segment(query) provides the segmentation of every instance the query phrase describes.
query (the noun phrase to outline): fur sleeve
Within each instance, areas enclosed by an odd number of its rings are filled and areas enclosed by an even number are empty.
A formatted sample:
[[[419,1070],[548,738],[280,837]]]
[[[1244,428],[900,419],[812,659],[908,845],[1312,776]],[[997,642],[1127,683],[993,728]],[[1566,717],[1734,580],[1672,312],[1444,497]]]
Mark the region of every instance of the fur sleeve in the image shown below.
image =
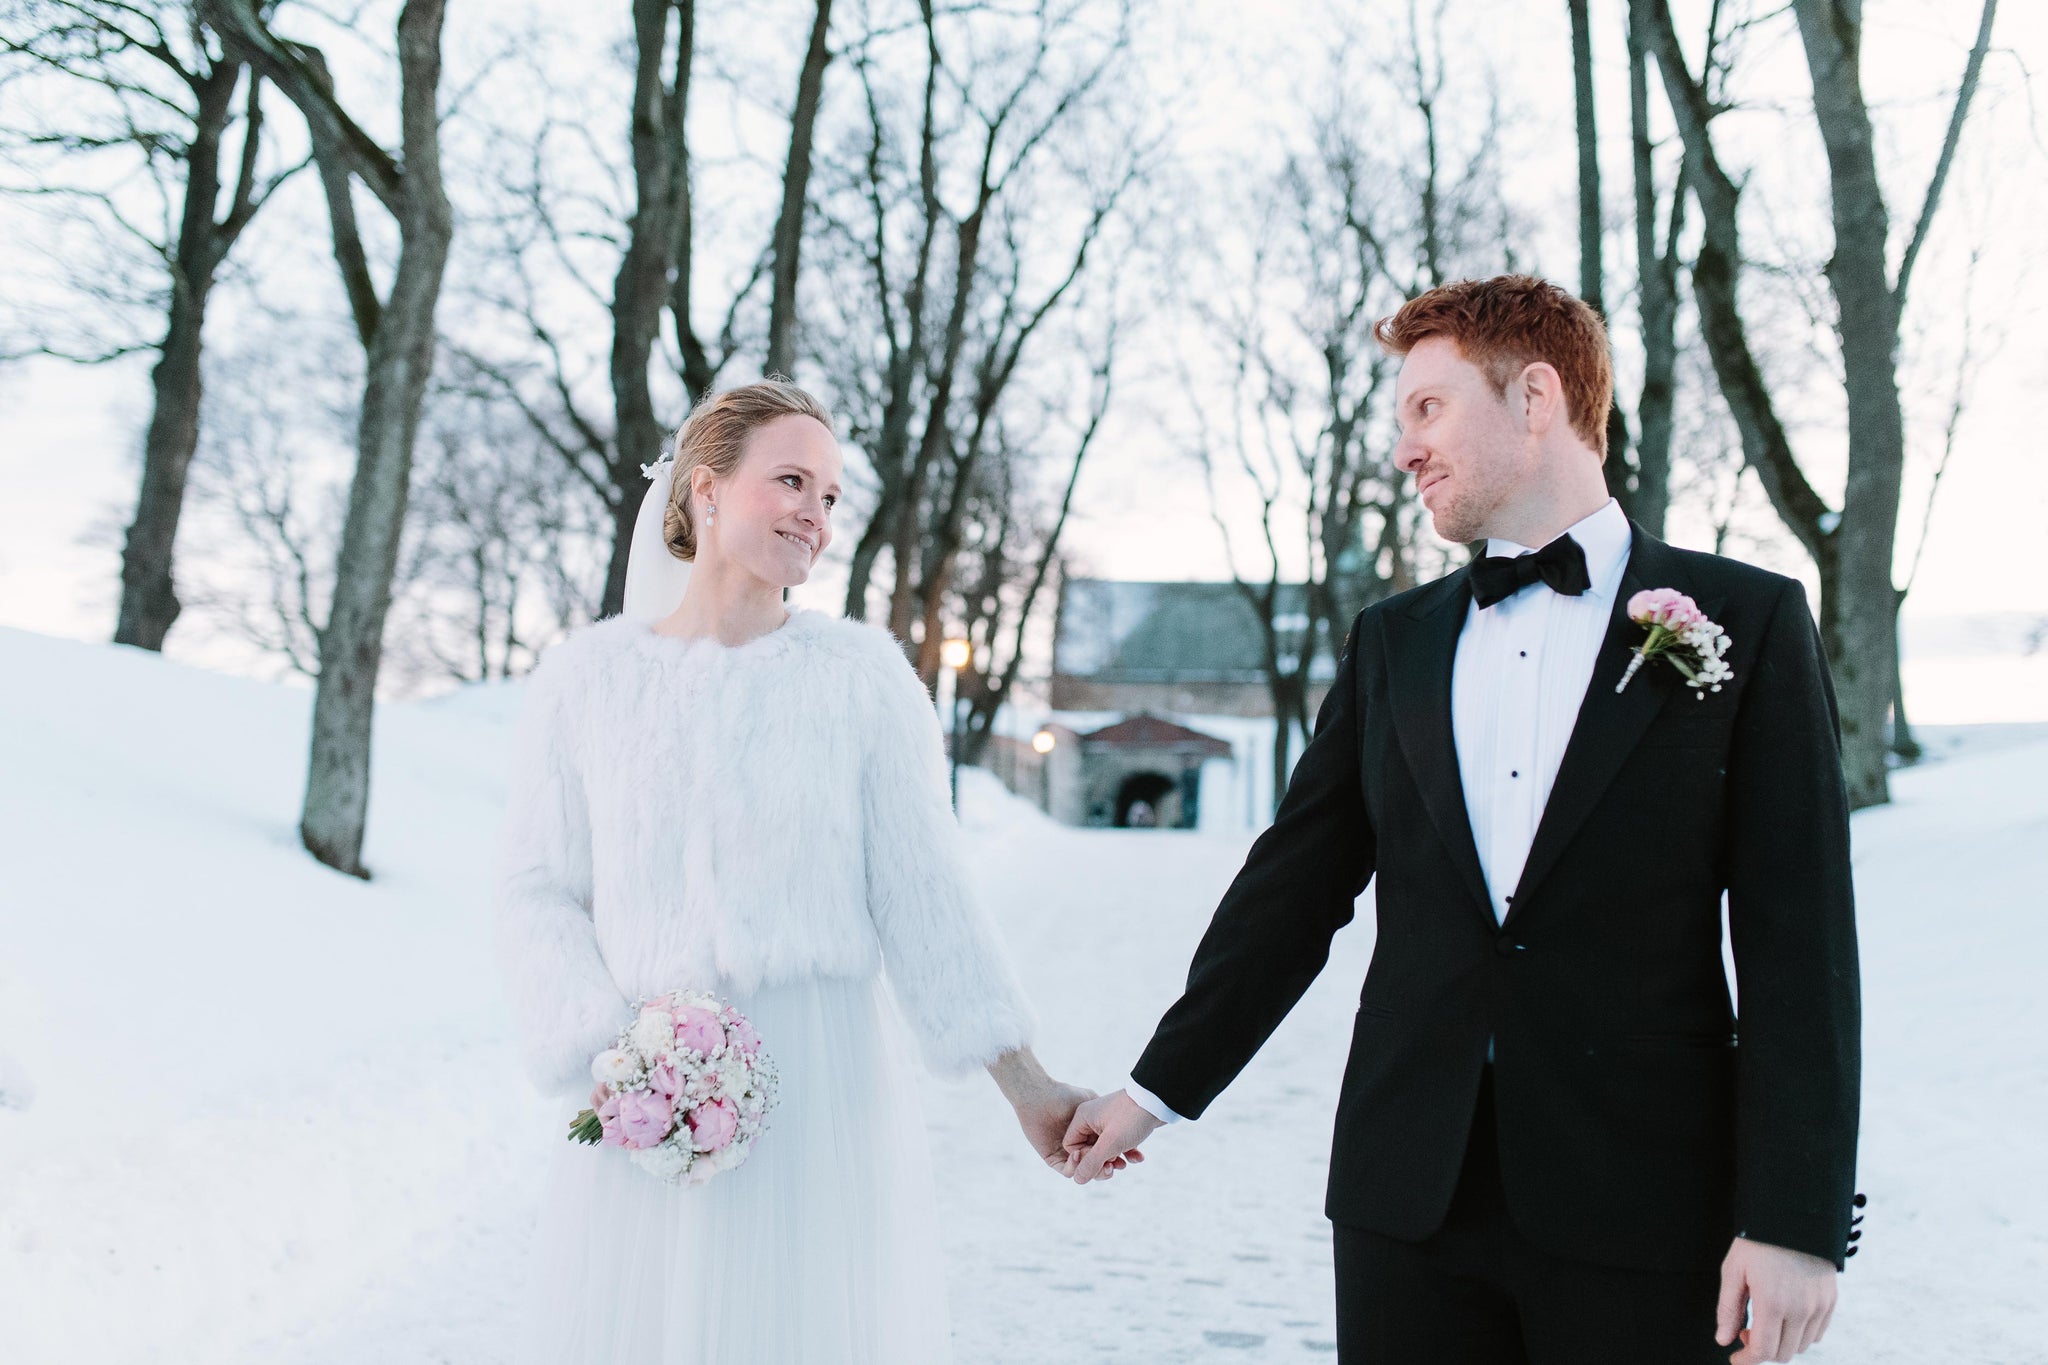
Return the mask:
[[[867,898],[892,985],[931,1068],[945,1074],[963,1074],[1031,1041],[1032,1015],[993,922],[969,891],[957,820],[952,810],[942,738],[931,699],[892,636],[882,635],[863,670],[868,684],[862,724],[869,738],[862,782],[863,835]]]
[[[591,860],[588,812],[564,705],[562,669],[543,662],[527,678],[516,735],[507,809],[500,834],[495,902],[496,953],[529,1076],[544,1093],[560,1094],[587,1080],[590,1061],[628,1021],[631,1009],[602,957],[591,914]]]

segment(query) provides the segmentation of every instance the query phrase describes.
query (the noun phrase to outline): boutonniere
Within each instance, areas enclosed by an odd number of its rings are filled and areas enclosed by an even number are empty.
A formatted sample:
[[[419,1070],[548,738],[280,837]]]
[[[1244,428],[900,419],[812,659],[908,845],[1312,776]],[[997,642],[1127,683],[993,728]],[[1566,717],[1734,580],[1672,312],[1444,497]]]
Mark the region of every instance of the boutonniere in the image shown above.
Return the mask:
[[[1692,598],[1673,589],[1662,588],[1637,592],[1626,605],[1630,619],[1647,630],[1646,638],[1633,649],[1633,657],[1614,690],[1620,694],[1645,662],[1662,659],[1678,670],[1702,701],[1707,691],[1720,692],[1722,684],[1734,675],[1723,657],[1731,641],[1721,627],[1704,615]]]

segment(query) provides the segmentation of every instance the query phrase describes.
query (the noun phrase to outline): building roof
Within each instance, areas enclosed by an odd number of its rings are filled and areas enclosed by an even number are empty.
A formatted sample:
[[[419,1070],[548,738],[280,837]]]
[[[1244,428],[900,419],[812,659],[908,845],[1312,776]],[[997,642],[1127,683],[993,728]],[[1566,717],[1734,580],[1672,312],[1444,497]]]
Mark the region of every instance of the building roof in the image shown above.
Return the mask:
[[[1216,756],[1229,757],[1233,752],[1232,746],[1226,741],[1150,714],[1141,713],[1079,737],[1083,745],[1122,748],[1166,747]]]
[[[1063,582],[1055,636],[1054,673],[1101,682],[1264,682],[1267,678],[1262,630],[1257,610],[1236,582],[1146,582],[1075,578]],[[1277,590],[1275,615],[1283,651],[1296,650],[1307,623],[1305,590],[1301,584],[1281,584]],[[1309,669],[1311,681],[1328,681],[1336,671],[1325,641],[1319,641]]]

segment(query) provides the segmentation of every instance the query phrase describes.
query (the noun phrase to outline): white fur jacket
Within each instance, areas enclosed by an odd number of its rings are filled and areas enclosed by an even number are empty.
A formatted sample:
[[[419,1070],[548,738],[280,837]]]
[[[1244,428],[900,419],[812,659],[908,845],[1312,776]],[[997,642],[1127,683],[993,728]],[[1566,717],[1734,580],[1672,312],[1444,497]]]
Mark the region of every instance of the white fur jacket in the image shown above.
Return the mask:
[[[960,1073],[1030,1040],[1031,1015],[992,923],[969,892],[948,792],[940,728],[930,699],[894,637],[882,628],[799,607],[782,627],[737,647],[658,636],[640,619],[613,616],[576,631],[549,650],[525,682],[509,801],[500,841],[496,904],[497,950],[531,1078],[549,1094],[587,1083],[589,1062],[629,1020],[631,999],[675,988],[743,992],[796,980],[872,974],[883,965],[906,1018],[935,1069]]]

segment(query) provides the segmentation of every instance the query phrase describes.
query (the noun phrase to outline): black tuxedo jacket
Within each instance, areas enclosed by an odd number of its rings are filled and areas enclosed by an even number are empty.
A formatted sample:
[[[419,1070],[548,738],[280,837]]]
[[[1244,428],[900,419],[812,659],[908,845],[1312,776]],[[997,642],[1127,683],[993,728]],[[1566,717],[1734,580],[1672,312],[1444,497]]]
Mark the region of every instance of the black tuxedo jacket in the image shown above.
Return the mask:
[[[1850,1238],[1859,1086],[1859,988],[1846,810],[1833,689],[1800,584],[1732,560],[1673,548],[1635,527],[1629,562],[1582,706],[1505,922],[1495,923],[1468,819],[1452,732],[1450,675],[1470,596],[1466,569],[1360,612],[1273,825],[1256,841],[1196,951],[1184,996],[1165,1014],[1132,1077],[1183,1116],[1198,1117],[1255,1053],[1325,964],[1330,940],[1375,876],[1377,929],[1336,1114],[1326,1211],[1333,1221],[1416,1241],[1438,1228],[1454,1192],[1490,1036],[1494,1039],[1499,1152],[1508,1210],[1525,1236],[1555,1255],[1616,1266],[1688,1271],[1716,1267],[1736,1234],[1843,1262]],[[1655,586],[1681,589],[1728,632],[1733,680],[1701,700],[1668,663],[1646,664],[1620,695],[1613,690],[1644,630],[1626,618],[1627,598]],[[1725,890],[1740,1009],[1739,1031],[1723,968],[1721,903]]]

